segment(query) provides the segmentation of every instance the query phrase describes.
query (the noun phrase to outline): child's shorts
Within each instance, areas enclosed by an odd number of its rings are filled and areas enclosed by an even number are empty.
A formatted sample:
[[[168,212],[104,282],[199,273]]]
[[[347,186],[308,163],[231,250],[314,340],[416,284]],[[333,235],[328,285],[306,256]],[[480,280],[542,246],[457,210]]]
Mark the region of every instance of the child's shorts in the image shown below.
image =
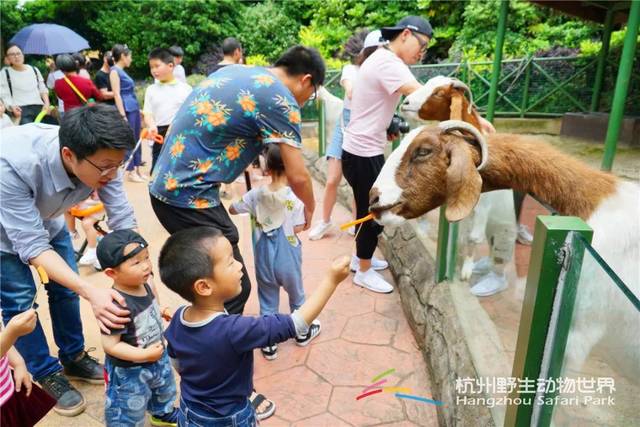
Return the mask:
[[[108,426],[145,426],[145,414],[147,410],[153,415],[158,416],[173,412],[176,397],[176,386],[169,358],[166,351],[162,357],[154,363],[130,367],[122,367],[114,366],[108,357],[105,363],[106,380],[105,423]]]
[[[257,426],[255,411],[248,398],[244,408],[229,416],[225,417],[214,417],[207,411],[199,405],[197,406],[190,404],[188,405],[181,397],[178,418],[178,425],[181,427],[227,427],[231,426],[238,427],[252,427]]]

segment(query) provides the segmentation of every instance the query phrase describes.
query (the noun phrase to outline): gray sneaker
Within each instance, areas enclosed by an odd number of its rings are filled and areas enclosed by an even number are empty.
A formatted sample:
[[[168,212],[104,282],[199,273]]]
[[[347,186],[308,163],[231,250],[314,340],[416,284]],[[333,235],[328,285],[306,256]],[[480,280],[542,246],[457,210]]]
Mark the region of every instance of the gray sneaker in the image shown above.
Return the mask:
[[[92,351],[96,348],[90,348],[86,351],[83,351],[71,361],[67,362],[63,362],[64,372],[70,380],[71,379],[87,382],[93,384],[104,384],[104,369],[103,365],[99,363],[97,359],[89,355],[88,351]]]
[[[39,383],[44,390],[58,402],[53,409],[60,415],[70,417],[75,416],[83,412],[86,407],[86,401],[79,391],[73,387],[60,370],[41,379]]]

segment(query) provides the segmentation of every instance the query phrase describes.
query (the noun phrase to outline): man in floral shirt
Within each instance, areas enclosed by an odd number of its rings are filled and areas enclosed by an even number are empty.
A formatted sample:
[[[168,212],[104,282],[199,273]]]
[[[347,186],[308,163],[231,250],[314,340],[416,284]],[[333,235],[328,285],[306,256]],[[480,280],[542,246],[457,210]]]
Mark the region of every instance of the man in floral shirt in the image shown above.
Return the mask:
[[[301,152],[300,109],[324,81],[325,67],[322,58],[316,50],[302,46],[295,46],[283,54],[271,68],[230,65],[215,72],[195,88],[177,113],[157,161],[150,187],[152,207],[162,225],[171,233],[187,228],[205,225],[219,228],[231,243],[237,260],[243,262],[238,246],[238,232],[219,198],[220,184],[233,182],[256,158],[267,144],[280,143],[281,153],[290,187],[305,206],[306,229],[309,225],[315,206],[310,176],[305,166]],[[248,272],[243,267],[242,294],[224,305],[229,313],[241,313],[251,290]]]

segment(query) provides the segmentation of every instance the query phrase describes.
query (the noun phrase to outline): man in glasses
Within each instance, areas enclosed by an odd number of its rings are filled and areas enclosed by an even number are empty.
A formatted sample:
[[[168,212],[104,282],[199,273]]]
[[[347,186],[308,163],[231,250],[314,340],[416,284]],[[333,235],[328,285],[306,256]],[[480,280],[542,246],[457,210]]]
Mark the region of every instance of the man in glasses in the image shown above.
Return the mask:
[[[105,331],[128,322],[128,311],[118,307],[113,301],[125,306],[123,298],[114,290],[95,287],[79,276],[71,240],[62,214],[72,206],[86,199],[95,188],[107,211],[111,230],[136,228],[134,212],[126,197],[120,171],[126,152],[135,146],[132,131],[113,106],[97,105],[80,107],[66,113],[60,127],[34,123],[3,130],[3,143],[0,152],[0,261],[0,303],[5,324],[14,316],[30,308],[35,300],[38,287],[34,283],[29,265],[44,267],[51,281],[46,286],[55,342],[59,349],[58,358],[52,356],[40,323],[33,332],[16,340],[16,347],[25,359],[30,373],[57,402],[54,410],[62,415],[73,416],[82,412],[86,405],[84,398],[69,382],[67,377],[94,383],[103,383],[103,367],[85,351],[79,305],[79,295],[90,303],[101,329]]]

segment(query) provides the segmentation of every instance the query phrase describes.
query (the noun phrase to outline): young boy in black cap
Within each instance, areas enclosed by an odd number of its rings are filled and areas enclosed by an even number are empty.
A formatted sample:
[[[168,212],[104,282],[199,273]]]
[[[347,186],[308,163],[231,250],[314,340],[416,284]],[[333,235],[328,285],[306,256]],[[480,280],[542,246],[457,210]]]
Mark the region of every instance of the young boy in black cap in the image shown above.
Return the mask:
[[[147,283],[152,271],[147,242],[137,233],[131,230],[118,230],[107,235],[99,243],[97,249],[97,257],[106,275],[113,280],[113,288],[122,295],[130,312],[130,322],[126,324],[124,329],[111,329],[109,334],[102,333],[102,342],[106,356],[105,364],[106,382],[105,422],[107,426],[124,425],[144,425],[145,409],[151,413],[151,426],[177,426],[177,409],[173,406],[176,396],[176,387],[170,363],[162,338],[163,330],[161,317],[155,289]]]

